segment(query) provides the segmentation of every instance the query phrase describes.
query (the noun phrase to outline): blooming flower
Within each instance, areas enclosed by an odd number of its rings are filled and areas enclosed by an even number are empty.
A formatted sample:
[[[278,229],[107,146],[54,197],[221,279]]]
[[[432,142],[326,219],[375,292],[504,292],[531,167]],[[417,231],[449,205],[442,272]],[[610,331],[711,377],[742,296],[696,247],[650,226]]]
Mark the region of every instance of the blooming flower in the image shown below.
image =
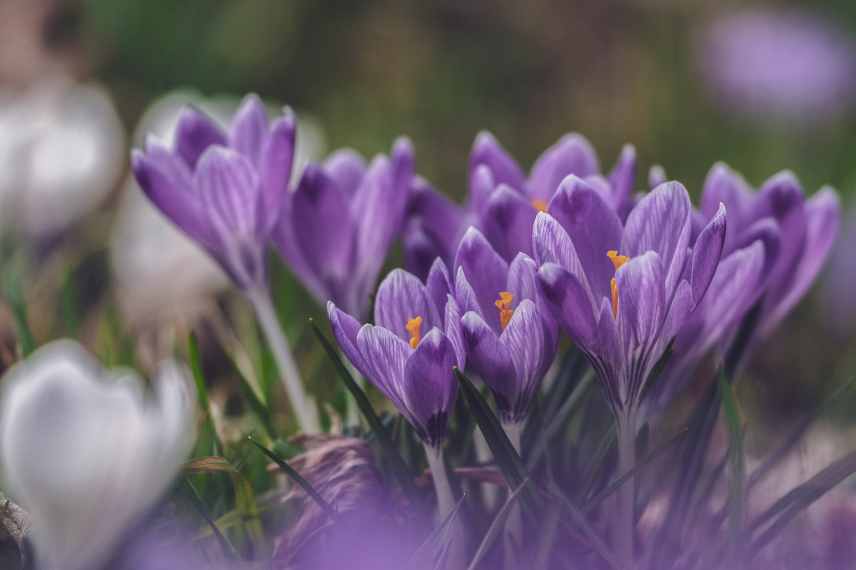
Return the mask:
[[[148,197],[171,221],[208,252],[242,289],[264,288],[266,279],[264,252],[284,201],[293,164],[295,140],[295,119],[289,110],[281,117],[269,124],[265,108],[258,97],[250,95],[244,101],[232,122],[228,133],[223,132],[217,123],[196,109],[187,108],[180,117],[171,149],[155,138],[147,140],[144,152],[133,151],[133,168],[136,179]]]
[[[439,256],[451,264],[459,242],[470,225],[479,228],[496,251],[509,263],[520,253],[532,254],[531,236],[532,224],[538,211],[544,211],[562,179],[571,174],[587,179],[624,218],[634,202],[632,194],[635,177],[635,149],[629,145],[625,146],[614,169],[608,176],[601,175],[599,159],[587,138],[576,133],[566,134],[536,160],[528,178],[517,163],[490,133],[482,132],[475,139],[469,162],[469,201],[462,210],[425,185],[412,191],[410,214],[417,221],[408,226],[405,238],[405,249],[411,270],[420,275],[428,266],[428,262]]]
[[[412,425],[422,440],[429,446],[436,447],[445,439],[448,414],[454,403],[457,385],[452,368],[465,366],[465,358],[460,333],[460,312],[452,295],[448,272],[439,260],[433,267],[426,286],[415,276],[401,269],[395,269],[380,283],[375,302],[375,325],[362,325],[353,317],[339,309],[332,301],[327,304],[329,318],[339,345],[352,364],[388,398]]]
[[[728,111],[737,111],[751,118],[767,118],[809,121],[836,116],[852,102],[856,86],[853,80],[856,52],[852,43],[843,32],[830,23],[807,13],[755,9],[735,12],[713,20],[705,30],[697,51],[705,82],[718,102],[723,103]]]
[[[503,421],[512,424],[521,423],[528,413],[529,405],[554,357],[557,343],[557,328],[553,318],[549,316],[538,296],[535,262],[525,254],[519,253],[510,264],[499,255],[477,229],[471,227],[462,239],[457,253],[455,289],[456,297],[464,315],[461,323],[464,342],[470,365],[482,378],[493,393]]]
[[[376,282],[388,249],[402,227],[413,170],[413,151],[409,140],[399,139],[394,146],[390,158],[378,155],[367,168],[362,157],[350,150],[337,151],[322,165],[308,165],[295,191],[287,195],[273,237],[276,247],[292,269],[319,301],[332,300],[347,312],[363,317],[369,305],[369,295]]]
[[[163,369],[156,387],[157,404],[145,403],[139,379],[126,373],[106,373],[81,347],[69,341],[59,341],[43,347],[7,374],[0,406],[0,456],[8,490],[30,513],[33,523],[31,534],[42,569],[87,570],[103,564],[128,528],[137,521],[170,485],[193,441],[194,401],[190,385],[174,365]]]
[[[538,277],[545,296],[564,328],[589,358],[599,375],[619,420],[633,421],[649,374],[692,311],[702,300],[717,268],[725,237],[725,208],[721,207],[695,240],[695,246],[690,248],[693,216],[688,194],[682,185],[673,181],[661,185],[644,197],[630,213],[624,228],[614,209],[609,206],[597,190],[576,176],[564,180],[545,213],[538,214],[533,231],[534,256],[540,265]]]
[[[49,236],[61,231],[95,209],[110,193],[123,167],[124,132],[110,97],[100,87],[72,83],[67,80],[51,80],[38,83],[28,90],[16,95],[0,95],[0,212],[6,227],[15,226],[29,236]]]

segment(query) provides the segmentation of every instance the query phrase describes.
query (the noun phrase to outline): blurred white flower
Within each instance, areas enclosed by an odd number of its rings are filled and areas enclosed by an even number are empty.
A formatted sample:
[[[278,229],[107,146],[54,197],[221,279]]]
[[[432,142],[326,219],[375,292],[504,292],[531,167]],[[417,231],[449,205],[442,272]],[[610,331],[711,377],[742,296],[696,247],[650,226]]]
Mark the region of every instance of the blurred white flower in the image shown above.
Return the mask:
[[[37,84],[22,92],[0,92],[0,217],[5,227],[13,226],[31,237],[51,234],[62,230],[96,208],[111,191],[125,164],[124,131],[109,96],[100,87],[72,83],[68,80],[54,78]]]
[[[155,387],[155,402],[147,401],[140,379],[131,372],[106,371],[82,347],[71,341],[56,341],[38,350],[25,361],[12,368],[3,381],[0,403],[0,458],[6,490],[30,513],[32,524],[31,535],[41,567],[45,570],[93,570],[106,561],[126,530],[165,492],[182,464],[193,440],[195,402],[191,385],[175,363],[163,366]]]
[[[176,228],[149,201],[130,175],[125,186],[113,232],[110,256],[120,305],[127,319],[133,323],[144,324],[160,322],[166,317],[172,320],[189,318],[203,310],[211,296],[225,289],[230,282],[208,255]],[[142,147],[146,136],[154,135],[166,143],[171,144],[176,124],[183,106],[194,105],[224,125],[238,107],[238,98],[204,98],[194,91],[175,91],[156,100],[143,115],[133,135],[133,146]],[[299,175],[306,163],[319,158],[325,147],[322,131],[314,121],[301,115],[298,127],[295,176]]]

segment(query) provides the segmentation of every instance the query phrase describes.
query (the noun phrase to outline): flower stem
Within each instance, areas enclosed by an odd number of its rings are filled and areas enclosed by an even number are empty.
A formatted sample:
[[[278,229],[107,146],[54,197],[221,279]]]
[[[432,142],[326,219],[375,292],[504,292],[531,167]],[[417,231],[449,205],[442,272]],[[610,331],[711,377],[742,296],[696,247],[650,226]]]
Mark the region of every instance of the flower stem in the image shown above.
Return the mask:
[[[635,525],[635,476],[630,476],[620,488],[618,499],[618,516],[616,522],[616,539],[621,567],[627,570],[631,570],[635,567],[634,560]],[[626,410],[620,414],[617,422],[619,454],[618,476],[622,476],[634,468],[636,460],[635,454],[636,434],[635,410]]]
[[[320,433],[320,424],[316,405],[312,398],[306,394],[287,339],[280,325],[269,293],[265,288],[247,291],[247,297],[253,306],[260,324],[276,363],[293,410],[297,418],[298,424],[303,433]]]
[[[523,544],[523,522],[522,513],[519,502],[511,506],[506,525],[505,556],[505,567],[509,569],[519,568],[521,561],[517,559],[520,555],[519,550]],[[522,434],[524,426],[524,422],[509,422],[503,421],[502,426],[504,431],[511,443],[517,453],[521,455],[521,448]]]
[[[442,450],[439,446],[436,447],[425,444],[424,446],[437,498],[438,507],[437,512],[437,521],[441,522],[447,518],[454,508],[455,503],[444,460]]]

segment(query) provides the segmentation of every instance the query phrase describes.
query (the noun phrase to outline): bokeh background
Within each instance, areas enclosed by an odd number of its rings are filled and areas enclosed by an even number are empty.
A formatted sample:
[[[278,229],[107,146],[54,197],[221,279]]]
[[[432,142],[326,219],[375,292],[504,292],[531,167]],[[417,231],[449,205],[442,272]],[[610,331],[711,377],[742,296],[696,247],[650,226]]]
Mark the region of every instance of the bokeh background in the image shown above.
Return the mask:
[[[143,131],[157,130],[149,113],[154,102],[193,100],[214,114],[227,111],[242,94],[255,91],[273,105],[290,104],[308,126],[306,156],[318,158],[327,150],[349,145],[368,155],[388,149],[395,135],[406,134],[415,142],[418,171],[457,201],[465,197],[468,151],[477,132],[490,129],[527,169],[540,152],[568,131],[580,131],[593,142],[605,168],[610,168],[624,143],[634,143],[641,159],[636,186],[645,188],[648,168],[657,163],[698,197],[707,172],[716,161],[725,161],[755,185],[783,168],[796,172],[808,194],[827,184],[839,189],[846,207],[856,186],[856,4],[850,0],[823,2],[739,2],[688,0],[495,1],[417,0],[318,1],[252,0],[0,0],[0,192],[5,196],[2,208],[5,305],[1,320],[7,362],[20,306],[25,306],[38,343],[67,333],[84,339],[109,360],[143,366],[171,344],[151,322],[189,311],[202,298],[221,309],[230,302],[221,276],[165,237],[166,224],[126,228],[124,210],[136,190],[127,182],[129,148],[142,142]],[[856,233],[844,226],[842,241],[820,284],[758,354],[750,370],[750,392],[783,415],[807,406],[855,370],[850,361],[856,324]],[[88,154],[75,140],[43,151],[37,161],[20,149],[47,136],[57,141],[55,128],[76,111],[66,109],[77,83],[97,86],[105,139]],[[295,337],[304,370],[325,369],[324,358],[305,336],[303,315],[320,313],[284,270],[275,271],[279,305]],[[73,185],[67,172],[95,163],[103,176]],[[46,84],[53,95],[47,111],[27,110]],[[251,320],[227,312],[228,332],[252,328]],[[100,122],[83,113],[70,128],[76,133]],[[49,178],[49,191],[35,191],[39,174]],[[228,345],[231,332],[210,334]],[[40,133],[21,136],[38,123]],[[106,190],[92,198],[95,185]],[[216,353],[207,366],[218,367]]]

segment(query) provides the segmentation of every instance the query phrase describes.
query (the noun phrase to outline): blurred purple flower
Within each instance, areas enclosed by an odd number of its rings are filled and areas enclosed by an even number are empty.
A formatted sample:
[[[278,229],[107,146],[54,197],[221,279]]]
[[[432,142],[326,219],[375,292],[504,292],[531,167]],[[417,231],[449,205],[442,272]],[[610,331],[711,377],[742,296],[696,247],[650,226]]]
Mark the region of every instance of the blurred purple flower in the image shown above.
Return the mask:
[[[471,368],[479,374],[493,393],[503,422],[521,423],[528,413],[530,403],[555,355],[558,335],[556,322],[550,317],[538,293],[536,264],[528,255],[519,252],[510,265],[493,249],[481,232],[471,226],[462,239],[457,253],[455,289],[456,297],[464,315],[461,322],[464,343]]]
[[[402,138],[395,142],[390,158],[378,156],[367,167],[362,157],[350,150],[337,151],[322,165],[307,165],[295,191],[286,196],[278,223],[273,234],[274,244],[291,268],[320,302],[331,300],[347,312],[362,318],[369,307],[370,297],[390,245],[402,229],[413,172],[413,150],[410,141]]]
[[[152,137],[147,140],[144,152],[135,150],[133,156],[134,175],[144,192],[167,217],[209,253],[242,289],[260,289],[267,286],[264,253],[286,195],[293,160],[295,141],[295,119],[290,111],[269,124],[265,108],[257,95],[246,96],[226,134],[215,121],[194,108],[187,108],[179,120],[171,149]]]
[[[410,210],[414,222],[408,226],[405,241],[409,268],[417,274],[424,274],[429,262],[439,256],[449,264],[466,229],[473,225],[481,231],[493,247],[509,263],[521,252],[532,256],[531,230],[536,214],[544,210],[563,179],[572,174],[586,179],[624,219],[634,203],[632,192],[635,180],[635,149],[629,145],[625,146],[614,169],[608,176],[602,175],[599,159],[590,142],[580,134],[570,132],[544,151],[534,164],[528,178],[515,160],[489,132],[482,132],[476,137],[469,161],[469,199],[464,209],[453,204],[424,184],[413,189]]]
[[[575,343],[584,351],[597,371],[620,423],[629,421],[628,430],[635,431],[635,413],[649,375],[669,344],[704,297],[718,266],[726,232],[725,208],[720,206],[710,222],[705,225],[692,246],[693,211],[686,189],[677,182],[664,183],[642,199],[630,213],[624,227],[615,211],[595,188],[575,176],[567,177],[551,201],[547,213],[538,214],[533,230],[535,257],[540,266],[538,276],[541,287],[554,312]]]
[[[448,414],[454,403],[457,387],[453,372],[454,367],[464,368],[465,360],[460,330],[460,312],[451,292],[448,273],[439,260],[432,269],[427,286],[412,274],[400,269],[393,270],[379,286],[375,303],[375,325],[362,325],[353,317],[337,308],[333,301],[327,303],[328,315],[335,335],[342,350],[354,366],[388,398],[413,426],[419,436],[428,446],[437,447],[445,440]]]
[[[808,13],[756,9],[735,12],[716,19],[705,30],[698,51],[703,77],[714,97],[728,111],[734,110],[752,116],[794,119],[810,121],[839,114],[852,101],[856,84],[853,80],[856,60],[853,44],[842,31],[830,23]]]

